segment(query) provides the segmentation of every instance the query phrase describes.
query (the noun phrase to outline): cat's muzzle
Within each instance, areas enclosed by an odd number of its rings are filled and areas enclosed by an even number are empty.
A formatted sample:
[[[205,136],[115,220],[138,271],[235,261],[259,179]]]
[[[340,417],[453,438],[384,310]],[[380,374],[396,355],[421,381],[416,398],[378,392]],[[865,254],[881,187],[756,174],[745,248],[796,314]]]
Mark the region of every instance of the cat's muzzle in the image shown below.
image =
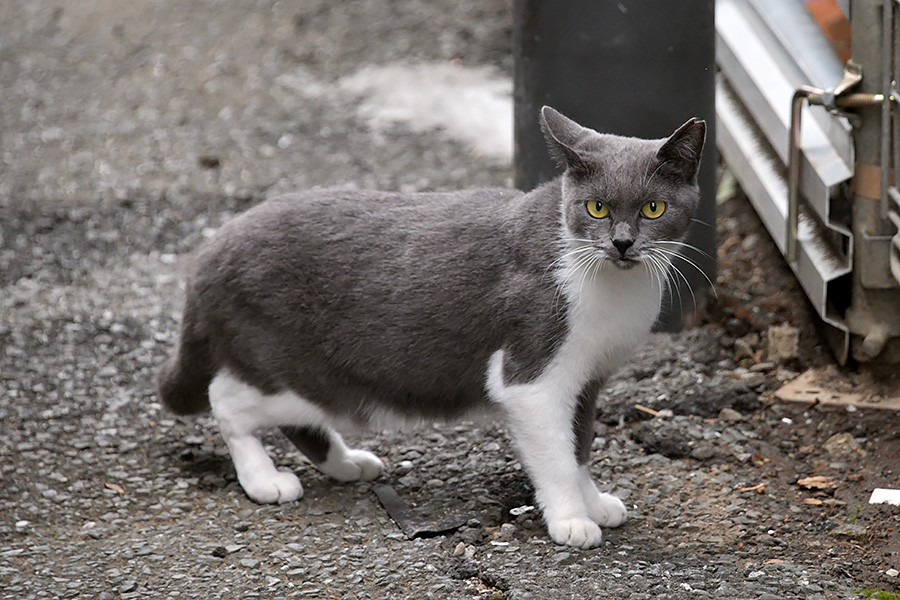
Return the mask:
[[[638,265],[641,261],[635,259],[623,257],[617,257],[612,259],[613,264],[618,268],[622,270],[628,270],[633,268]]]

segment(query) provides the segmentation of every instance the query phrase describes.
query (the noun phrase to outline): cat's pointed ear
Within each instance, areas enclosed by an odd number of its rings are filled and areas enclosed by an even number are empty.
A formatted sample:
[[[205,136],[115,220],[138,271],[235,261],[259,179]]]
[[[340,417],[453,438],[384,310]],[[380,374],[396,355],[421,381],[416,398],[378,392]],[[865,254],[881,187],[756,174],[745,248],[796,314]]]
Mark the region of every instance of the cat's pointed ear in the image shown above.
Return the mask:
[[[567,168],[573,173],[583,175],[590,172],[590,165],[578,153],[574,148],[585,133],[586,129],[549,106],[542,106],[540,118],[540,125],[551,155],[561,168]]]
[[[705,121],[692,118],[674,132],[664,143],[657,153],[657,159],[660,163],[659,172],[664,175],[689,184],[695,184],[706,135],[706,125]]]

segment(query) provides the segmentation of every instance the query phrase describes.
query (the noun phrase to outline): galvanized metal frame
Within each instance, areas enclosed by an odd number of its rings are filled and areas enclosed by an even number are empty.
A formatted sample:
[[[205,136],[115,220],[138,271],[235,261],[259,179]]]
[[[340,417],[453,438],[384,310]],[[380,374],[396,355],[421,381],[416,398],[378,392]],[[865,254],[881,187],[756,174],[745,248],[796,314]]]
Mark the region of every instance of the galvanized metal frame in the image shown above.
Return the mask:
[[[841,364],[850,359],[900,361],[900,187],[891,174],[900,179],[900,0],[845,0],[839,3],[853,28],[853,57],[863,65],[844,68],[800,0],[716,0],[717,60],[720,73],[717,88],[718,147],[821,317],[830,343]]]
[[[822,51],[821,32],[802,6],[780,0],[716,0],[717,62],[720,70],[716,101],[718,127],[717,146],[781,251],[788,251],[789,194],[786,169],[790,158],[791,103],[797,88],[810,84],[823,89],[835,88],[843,78],[843,66],[834,55]],[[804,124],[799,143],[799,189],[806,201],[797,211],[796,260],[788,263],[828,329],[833,348],[842,362],[848,359],[850,334],[839,298],[845,297],[853,262],[854,239],[847,220],[834,213],[834,203],[845,199],[846,185],[854,174],[854,148],[849,121],[818,106],[803,106]],[[777,29],[788,27],[791,35]],[[815,51],[800,54],[810,47]]]

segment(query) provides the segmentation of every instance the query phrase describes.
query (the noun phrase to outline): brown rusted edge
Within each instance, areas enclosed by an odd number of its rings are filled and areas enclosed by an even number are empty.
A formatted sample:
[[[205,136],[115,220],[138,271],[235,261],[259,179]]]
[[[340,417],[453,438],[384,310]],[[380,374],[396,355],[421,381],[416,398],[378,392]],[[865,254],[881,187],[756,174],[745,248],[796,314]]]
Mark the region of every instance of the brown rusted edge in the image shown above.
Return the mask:
[[[872,199],[880,199],[881,195],[881,166],[856,163],[855,168],[855,173],[850,185],[851,192],[856,196]],[[894,181],[893,173],[891,173],[891,181]]]

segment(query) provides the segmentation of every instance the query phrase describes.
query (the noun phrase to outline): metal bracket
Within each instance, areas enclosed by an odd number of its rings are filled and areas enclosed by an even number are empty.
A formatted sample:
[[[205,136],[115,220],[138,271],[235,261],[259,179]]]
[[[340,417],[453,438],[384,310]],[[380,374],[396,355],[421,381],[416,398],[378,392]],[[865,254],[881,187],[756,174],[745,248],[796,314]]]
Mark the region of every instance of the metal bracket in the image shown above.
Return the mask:
[[[794,92],[791,103],[788,169],[788,201],[786,227],[785,259],[789,262],[797,261],[799,211],[801,172],[801,154],[802,112],[804,101],[810,105],[819,105],[836,114],[842,114],[845,109],[883,104],[885,100],[884,94],[869,94],[847,93],[862,80],[862,69],[851,61],[846,66],[842,80],[837,86],[828,90],[807,86],[801,86]]]
[[[837,98],[842,96],[851,89],[860,83],[862,79],[862,70],[860,66],[851,61],[846,64],[841,82],[836,86],[830,90],[826,90],[823,96],[823,106],[832,113],[842,116],[845,114],[838,105]]]
[[[859,239],[858,254],[859,258],[857,265],[860,271],[860,283],[867,289],[889,289],[896,288],[898,284],[892,277],[894,270],[891,265],[891,254],[896,255],[900,245],[896,244],[898,236],[873,235],[863,232]]]

